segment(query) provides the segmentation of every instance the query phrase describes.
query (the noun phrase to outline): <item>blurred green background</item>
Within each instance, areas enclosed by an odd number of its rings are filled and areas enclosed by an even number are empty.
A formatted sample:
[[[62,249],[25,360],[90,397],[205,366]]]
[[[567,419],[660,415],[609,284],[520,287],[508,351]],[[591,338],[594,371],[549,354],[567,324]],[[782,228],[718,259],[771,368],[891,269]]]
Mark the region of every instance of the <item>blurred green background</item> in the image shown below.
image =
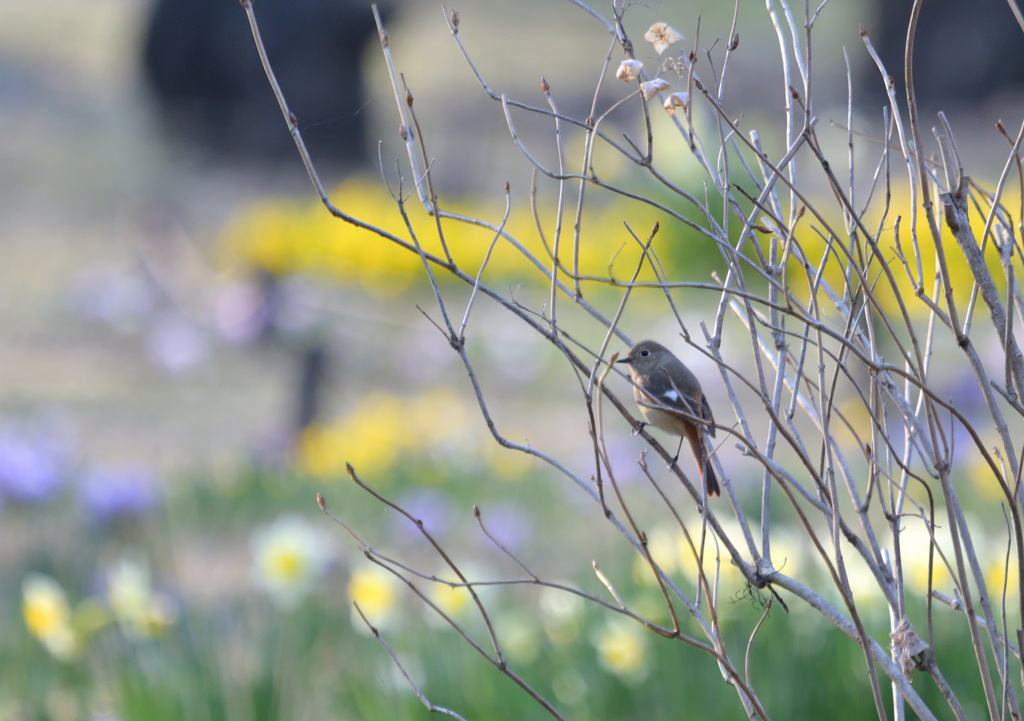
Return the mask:
[[[523,576],[483,535],[471,513],[477,504],[487,528],[538,573],[605,597],[589,566],[594,559],[636,607],[667,623],[658,588],[586,496],[545,465],[499,448],[487,432],[458,358],[416,306],[438,315],[417,258],[331,220],[316,201],[297,156],[221,155],[179,136],[145,82],[140,58],[151,6],[135,1],[7,0],[0,8],[0,668],[0,719],[391,719],[429,716],[350,604],[356,598],[432,701],[471,718],[538,717],[538,708],[402,587],[359,554],[357,543],[316,509],[316,492],[371,545],[446,578],[451,576],[410,523],[353,486],[343,468],[350,461],[365,481],[416,514],[476,579]],[[528,585],[483,592],[513,667],[571,718],[740,718],[743,710],[707,655],[649,634],[573,597]],[[396,2],[388,8],[392,51],[414,94],[446,205],[499,223],[506,180],[512,184],[512,230],[541,254],[529,210],[530,167],[509,140],[499,106],[478,89],[433,3]],[[571,113],[584,117],[610,44],[602,28],[568,3],[460,3],[462,38],[491,86],[540,106],[542,74]],[[534,444],[588,479],[593,463],[577,382],[553,349],[491,304],[480,303],[470,321],[468,346],[499,430],[513,441]],[[751,646],[751,678],[779,719],[872,713],[859,649],[800,607],[787,616],[775,610]],[[337,129],[356,116],[367,129],[363,163],[326,162],[322,169],[337,206],[389,229],[403,227],[376,165],[378,137],[384,174],[395,187],[394,158],[402,157],[392,95],[377,48],[371,41],[356,67],[366,83],[358,111],[299,120],[325,146],[347,142]],[[705,282],[722,264],[707,242],[649,210],[594,191],[586,222],[585,271],[626,276],[638,258],[621,221],[643,238],[658,221],[670,274]],[[621,482],[634,492],[666,569],[690,590],[693,570],[657,503],[645,499],[635,461],[644,447],[620,418],[605,426]],[[742,2],[740,28],[745,71],[734,77],[736,98],[779,82],[778,67],[755,59],[774,50],[762,4]],[[739,659],[765,603],[726,566],[718,592],[731,653]],[[514,254],[500,248],[484,278],[539,311],[548,292]],[[663,298],[639,293],[622,324],[628,334],[675,337]],[[854,47],[864,5],[833,2],[820,21],[821,37]],[[630,8],[629,22],[636,39],[657,18],[693,37],[694,12],[655,5]],[[462,594],[425,582],[422,587],[487,647],[486,634]],[[445,224],[463,267],[475,273],[491,234]],[[702,46],[727,35],[733,8],[711,3],[700,15]],[[604,157],[609,176],[651,195],[662,193],[635,171]],[[516,116],[541,158],[553,159],[549,128]],[[692,333],[716,299],[694,292],[683,309]],[[701,181],[680,151],[677,180],[702,196]],[[590,286],[586,297],[610,316],[619,296]],[[469,289],[442,279],[446,300],[461,313]],[[788,574],[808,560],[796,536],[785,554]],[[562,304],[589,343],[604,332]],[[944,668],[954,684],[974,666],[967,654]],[[722,460],[746,489],[741,458],[729,450]],[[822,54],[819,73],[843,72],[842,56]],[[889,621],[880,603],[869,621],[883,639]],[[430,243],[430,223],[411,202],[415,225]],[[541,181],[541,209],[550,221],[552,186]],[[638,132],[633,117],[612,118],[616,132]],[[823,108],[844,99],[823,89]],[[777,148],[782,129],[762,139]],[[724,407],[723,389],[706,393]],[[271,122],[287,130],[271,103]]]

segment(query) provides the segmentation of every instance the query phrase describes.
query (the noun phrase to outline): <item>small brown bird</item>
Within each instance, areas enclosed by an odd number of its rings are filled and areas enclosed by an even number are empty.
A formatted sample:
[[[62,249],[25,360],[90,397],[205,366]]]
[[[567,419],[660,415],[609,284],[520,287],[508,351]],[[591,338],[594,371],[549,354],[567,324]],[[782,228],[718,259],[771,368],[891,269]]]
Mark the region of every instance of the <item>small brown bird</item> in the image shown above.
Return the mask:
[[[646,422],[658,428],[680,436],[680,442],[673,464],[678,460],[683,438],[688,440],[695,456],[709,496],[720,496],[720,487],[708,457],[704,431],[714,437],[714,426],[701,427],[684,416],[696,417],[714,423],[712,413],[696,376],[666,348],[654,341],[646,340],[631,347],[626,357],[616,362],[628,364],[634,385],[634,398]]]

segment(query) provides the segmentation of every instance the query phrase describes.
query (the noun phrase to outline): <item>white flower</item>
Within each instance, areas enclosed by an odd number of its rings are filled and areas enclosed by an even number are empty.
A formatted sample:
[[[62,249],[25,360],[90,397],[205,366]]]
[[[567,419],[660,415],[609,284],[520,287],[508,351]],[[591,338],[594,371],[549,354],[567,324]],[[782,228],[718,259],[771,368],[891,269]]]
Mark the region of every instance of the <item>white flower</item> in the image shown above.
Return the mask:
[[[107,597],[110,607],[120,626],[129,637],[146,638],[156,636],[176,621],[178,609],[175,601],[165,594],[155,592],[152,587],[150,569],[145,561],[136,559],[122,558],[110,571],[107,581]]]
[[[327,537],[303,518],[293,516],[281,516],[268,526],[257,529],[250,538],[253,558],[253,576],[256,583],[280,608],[289,609],[296,607],[310,594],[316,583],[324,575],[331,560],[331,554]]]
[[[660,21],[653,24],[644,35],[644,39],[651,43],[658,54],[662,54],[667,48],[674,44],[683,40],[683,36],[674,29],[663,22]]]
[[[658,93],[670,87],[670,83],[661,78],[657,78],[640,84],[641,91],[645,99],[649,100]]]
[[[674,114],[676,107],[680,107],[685,111],[689,105],[689,93],[685,92],[677,92],[669,95],[664,102],[664,106],[670,115]]]
[[[629,82],[635,79],[639,74],[643,66],[643,62],[633,59],[628,59],[621,62],[616,74],[616,78]]]

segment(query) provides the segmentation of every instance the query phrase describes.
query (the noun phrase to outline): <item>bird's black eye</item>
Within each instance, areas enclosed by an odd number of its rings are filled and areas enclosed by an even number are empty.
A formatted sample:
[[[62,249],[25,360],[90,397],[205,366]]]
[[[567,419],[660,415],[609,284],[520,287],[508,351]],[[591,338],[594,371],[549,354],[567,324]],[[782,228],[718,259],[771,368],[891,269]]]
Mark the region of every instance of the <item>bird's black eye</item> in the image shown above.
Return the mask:
[[[650,351],[645,349],[640,352],[641,357],[647,357],[650,355]]]

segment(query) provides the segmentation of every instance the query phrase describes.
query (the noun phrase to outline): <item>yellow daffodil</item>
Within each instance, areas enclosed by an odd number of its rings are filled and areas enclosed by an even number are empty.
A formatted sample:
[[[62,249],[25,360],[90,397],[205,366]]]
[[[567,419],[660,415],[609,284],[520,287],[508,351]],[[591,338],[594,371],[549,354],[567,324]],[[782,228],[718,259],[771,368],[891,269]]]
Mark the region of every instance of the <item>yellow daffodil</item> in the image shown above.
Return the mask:
[[[22,613],[29,632],[40,641],[54,657],[63,660],[71,660],[77,656],[80,649],[80,644],[71,624],[71,613],[66,593],[60,584],[52,577],[42,574],[31,574],[24,579],[22,589]]]

